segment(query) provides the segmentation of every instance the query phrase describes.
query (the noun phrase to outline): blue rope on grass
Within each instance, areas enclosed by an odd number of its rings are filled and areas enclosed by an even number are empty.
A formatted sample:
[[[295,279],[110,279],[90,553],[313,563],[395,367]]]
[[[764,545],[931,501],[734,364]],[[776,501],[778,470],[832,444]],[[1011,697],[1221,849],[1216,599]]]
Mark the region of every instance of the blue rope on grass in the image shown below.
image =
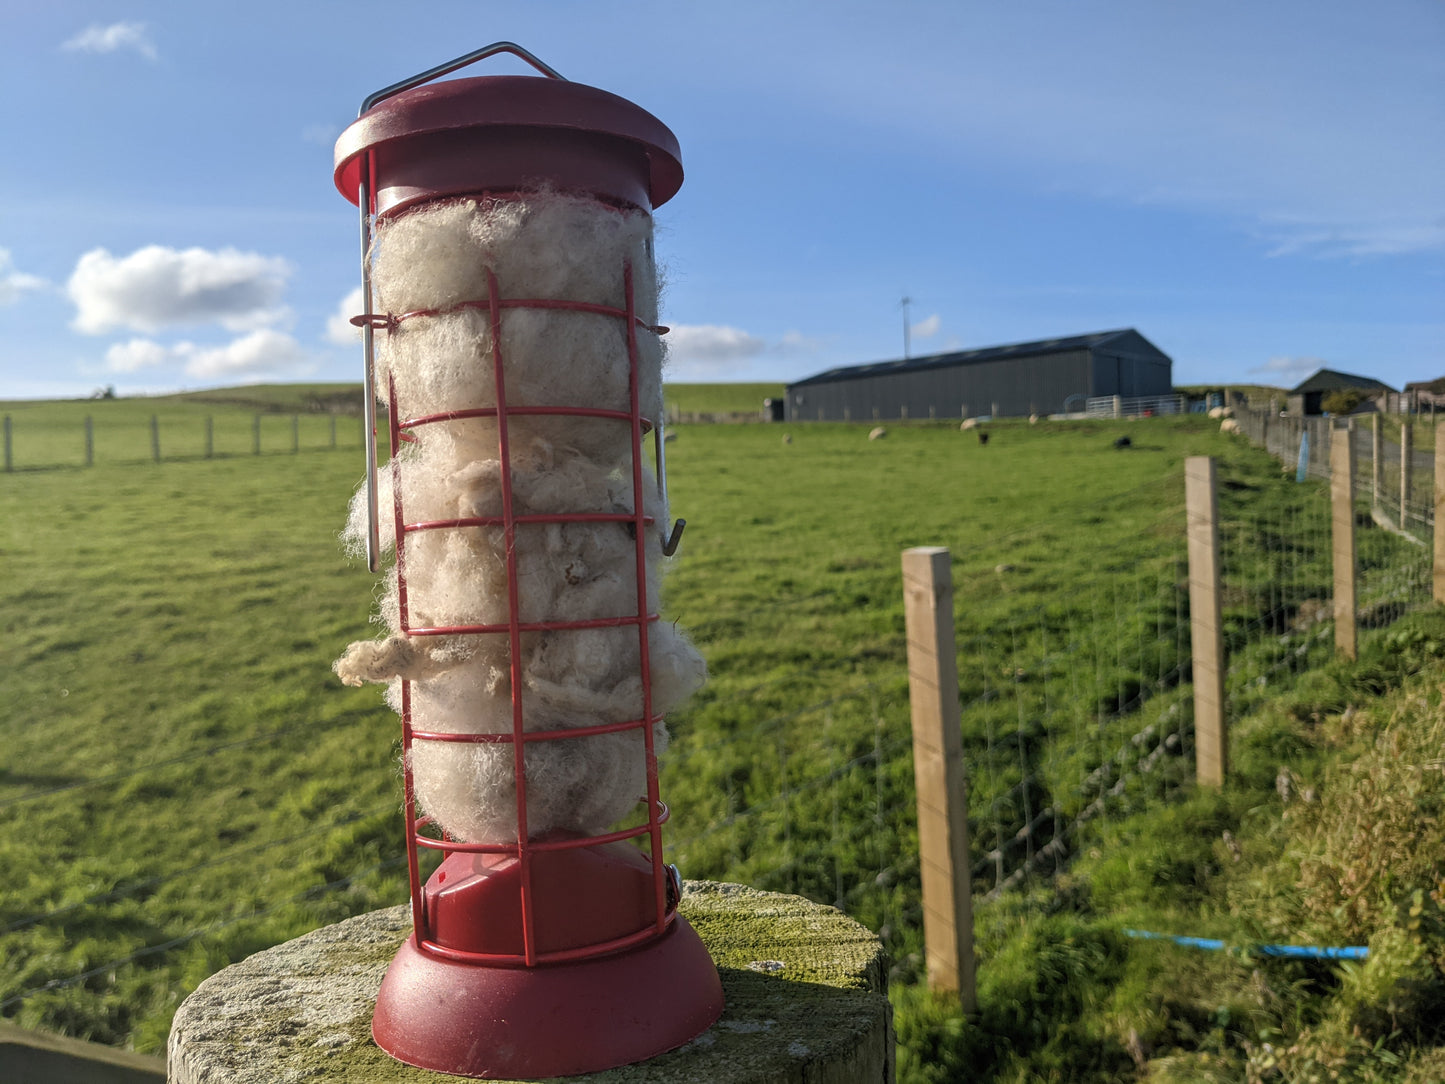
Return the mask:
[[[1370,950],[1366,946],[1325,947],[1288,945],[1251,945],[1245,949],[1233,948],[1222,940],[1160,933],[1125,928],[1124,933],[1131,938],[1142,939],[1165,940],[1181,945],[1212,951],[1247,951],[1266,956],[1319,959],[1366,959]]]

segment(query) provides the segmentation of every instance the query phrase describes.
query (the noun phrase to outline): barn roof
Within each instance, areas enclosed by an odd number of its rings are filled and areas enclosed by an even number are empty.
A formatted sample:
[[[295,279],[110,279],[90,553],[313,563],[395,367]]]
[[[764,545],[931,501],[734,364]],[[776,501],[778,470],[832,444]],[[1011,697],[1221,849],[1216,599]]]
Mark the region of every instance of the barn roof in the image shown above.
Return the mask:
[[[1357,389],[1367,391],[1394,391],[1394,389],[1373,378],[1321,368],[1290,391],[1289,395],[1313,392],[1324,392],[1343,389]]]
[[[1431,380],[1407,382],[1404,387],[1404,391],[1423,391],[1435,394],[1445,393],[1445,376]]]
[[[1138,339],[1157,352],[1157,348],[1134,329],[1126,328],[1081,335],[1011,344],[831,369],[792,383],[789,387],[794,387],[889,374],[911,372],[1085,349],[1095,349],[1125,337]]]

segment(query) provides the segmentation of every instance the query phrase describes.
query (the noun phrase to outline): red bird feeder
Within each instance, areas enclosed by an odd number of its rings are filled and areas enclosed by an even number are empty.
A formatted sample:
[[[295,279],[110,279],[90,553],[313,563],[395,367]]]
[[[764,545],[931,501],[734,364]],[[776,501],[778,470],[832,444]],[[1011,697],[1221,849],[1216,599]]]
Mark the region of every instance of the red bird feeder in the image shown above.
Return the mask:
[[[666,737],[661,714],[702,682],[702,659],[656,611],[660,560],[675,550],[682,521],[668,532],[656,297],[649,212],[676,193],[683,177],[675,136],[642,108],[604,91],[565,80],[515,44],[497,43],[371,95],[336,145],[335,185],[361,209],[364,343],[367,423],[375,431],[377,392],[385,394],[392,456],[380,475],[373,445],[351,525],[377,571],[385,545],[395,547],[395,569],[381,606],[390,637],[353,646],[336,667],[345,681],[385,681],[402,720],[413,933],[391,964],[378,996],[372,1036],[393,1058],[424,1068],[473,1077],[561,1077],[636,1062],[687,1043],[722,1012],[721,982],[701,940],[677,911],[682,881],[664,861],[656,757]],[[543,74],[433,80],[500,51],[517,55]],[[441,852],[441,863],[423,884],[421,851]]]

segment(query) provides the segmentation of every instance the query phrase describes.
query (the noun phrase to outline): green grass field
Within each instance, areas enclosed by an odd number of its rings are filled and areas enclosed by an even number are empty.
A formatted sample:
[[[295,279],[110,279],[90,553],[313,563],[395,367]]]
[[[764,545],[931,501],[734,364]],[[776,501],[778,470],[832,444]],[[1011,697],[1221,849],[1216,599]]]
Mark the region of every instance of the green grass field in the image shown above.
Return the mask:
[[[766,398],[779,398],[784,394],[785,385],[780,383],[692,384],[666,383],[664,391],[665,404],[670,412],[713,414],[760,414]]]
[[[664,763],[663,794],[675,811],[667,836],[686,876],[739,880],[838,902],[882,933],[894,956],[904,1079],[927,1080],[964,1057],[1000,1079],[1116,1079],[1130,1071],[1120,1021],[1137,1028],[1156,993],[1139,970],[1164,950],[1128,948],[1106,929],[1108,908],[1157,919],[1205,906],[1195,877],[1095,862],[1096,902],[1083,910],[1033,900],[980,911],[987,1012],[969,1027],[918,987],[919,915],[898,555],[910,545],[946,545],[953,553],[966,744],[976,761],[971,814],[983,825],[1028,772],[1059,792],[1095,764],[1079,748],[1110,751],[1140,726],[1115,691],[1126,680],[1161,713],[1180,700],[1163,658],[1179,641],[1183,457],[1218,456],[1226,516],[1285,515],[1319,489],[1285,485],[1278,467],[1204,418],[1180,417],[1128,423],[996,424],[988,447],[949,425],[890,426],[886,440],[868,442],[864,426],[779,426],[679,426],[668,456],[673,513],[689,523],[665,589],[664,614],[692,632],[710,663],[710,685],[670,722],[675,742]],[[374,577],[344,559],[335,537],[362,469],[358,439],[334,451],[321,439],[290,455],[288,399],[281,395],[282,454],[231,453],[147,462],[149,414],[162,413],[163,433],[211,414],[246,433],[258,406],[212,402],[35,404],[35,429],[72,432],[77,418],[112,407],[144,428],[136,460],[0,474],[0,544],[8,574],[0,585],[0,734],[9,753],[0,780],[0,847],[8,873],[0,904],[0,1014],[27,1025],[158,1051],[178,1000],[208,973],[255,950],[345,915],[404,900],[396,723],[376,690],[341,687],[329,666],[349,641],[368,635]],[[1151,855],[1175,832],[1242,823],[1259,789],[1268,794],[1283,746],[1266,726],[1243,763],[1252,775],[1228,801],[1197,797],[1140,827],[1150,794],[1099,828]],[[1088,984],[1050,1003],[1061,985],[1027,979],[1045,957],[1066,971],[1071,951],[1102,954],[1098,981],[1127,976],[1132,1002]],[[1050,658],[1107,628],[1085,676]],[[1005,1050],[1043,1026],[1055,1029],[1032,1069]],[[1215,863],[1207,836],[1192,836],[1179,861]],[[1058,1076],[1068,1041],[1097,1064]],[[1068,725],[1057,734],[1030,722],[1044,708]]]

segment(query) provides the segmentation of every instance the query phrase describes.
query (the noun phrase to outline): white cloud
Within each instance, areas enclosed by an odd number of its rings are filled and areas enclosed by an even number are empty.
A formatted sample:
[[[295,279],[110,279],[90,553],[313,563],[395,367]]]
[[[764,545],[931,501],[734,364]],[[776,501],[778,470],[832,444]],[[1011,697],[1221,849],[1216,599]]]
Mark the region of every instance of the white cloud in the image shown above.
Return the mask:
[[[361,340],[361,329],[349,323],[350,318],[361,313],[363,306],[363,292],[361,287],[356,287],[343,299],[335,312],[327,319],[325,336],[327,340],[338,345],[353,346]]]
[[[179,344],[175,347],[168,347],[154,341],[145,339],[133,339],[127,342],[114,344],[106,351],[105,366],[109,371],[127,373],[161,366],[176,360],[190,344]]]
[[[794,328],[785,332],[778,344],[779,352],[786,354],[809,354],[819,352],[825,345],[825,341],[817,337],[807,336]]]
[[[0,306],[12,304],[18,301],[25,292],[42,289],[50,284],[41,277],[14,270],[10,251],[0,248]]]
[[[937,314],[933,314],[912,325],[910,329],[911,335],[918,338],[928,338],[937,334],[941,326],[941,317]]]
[[[132,22],[122,22],[109,25],[92,24],[63,44],[62,48],[68,51],[102,54],[115,52],[124,49],[131,49],[152,62],[158,59],[158,54],[144,23]]]
[[[185,367],[188,375],[205,378],[216,377],[250,379],[270,375],[300,375],[311,367],[310,358],[297,341],[287,334],[264,328],[253,332],[223,347],[208,349],[191,349]]]
[[[1252,374],[1262,374],[1295,378],[1297,382],[1325,366],[1325,362],[1320,358],[1309,356],[1275,356],[1258,366],[1251,367],[1248,372]]]
[[[756,356],[765,349],[765,341],[738,328],[715,325],[673,325],[666,338],[669,356],[673,361],[684,364],[700,364],[704,366],[720,366]]]
[[[758,93],[801,84],[838,117],[872,125],[891,147],[901,137],[960,160],[971,177],[984,165],[1021,184],[1125,204],[1144,204],[1222,217],[1281,255],[1378,256],[1445,249],[1445,98],[1439,92],[1445,73],[1440,4],[1421,0],[1382,0],[1370,5],[1282,0],[1272,3],[1163,4],[1129,0],[1103,6],[1045,0],[1038,4],[932,5],[927,20],[900,20],[859,33],[854,19],[819,20],[810,56],[780,63],[789,37],[757,46]],[[1078,57],[1129,58],[1091,68],[1089,79],[1077,79]],[[957,42],[968,41],[970,64],[957,64]],[[864,63],[871,78],[855,78]]]
[[[282,321],[290,314],[279,302],[290,267],[285,260],[228,248],[217,251],[194,248],[179,250],[152,245],[119,259],[100,247],[82,255],[66,287],[77,308],[75,330],[95,335],[120,327],[151,334],[169,327],[218,322],[229,330],[240,331]]]
[[[182,366],[186,375],[203,379],[252,380],[270,376],[299,376],[314,368],[313,359],[293,337],[278,331],[262,328],[222,346],[204,347],[189,341],[165,344],[153,340],[137,338],[110,346],[105,355],[105,368],[111,372],[128,373],[168,366]]]

